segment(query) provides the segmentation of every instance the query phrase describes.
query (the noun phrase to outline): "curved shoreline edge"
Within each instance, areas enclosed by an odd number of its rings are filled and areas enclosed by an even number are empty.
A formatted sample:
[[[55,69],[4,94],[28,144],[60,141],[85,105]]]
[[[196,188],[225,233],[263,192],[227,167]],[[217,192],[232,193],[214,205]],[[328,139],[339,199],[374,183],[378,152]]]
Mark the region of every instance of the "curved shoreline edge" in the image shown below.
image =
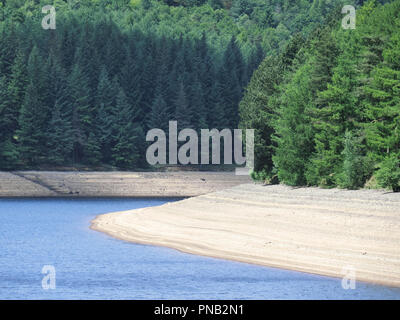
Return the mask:
[[[376,190],[364,190],[352,191],[333,189],[303,188],[293,188],[285,186],[264,186],[252,184],[243,184],[228,189],[158,206],[99,215],[92,221],[91,228],[122,240],[136,243],[169,247],[187,253],[327,276],[343,278],[345,274],[343,268],[353,268],[356,274],[356,280],[394,287],[400,287],[400,195]]]

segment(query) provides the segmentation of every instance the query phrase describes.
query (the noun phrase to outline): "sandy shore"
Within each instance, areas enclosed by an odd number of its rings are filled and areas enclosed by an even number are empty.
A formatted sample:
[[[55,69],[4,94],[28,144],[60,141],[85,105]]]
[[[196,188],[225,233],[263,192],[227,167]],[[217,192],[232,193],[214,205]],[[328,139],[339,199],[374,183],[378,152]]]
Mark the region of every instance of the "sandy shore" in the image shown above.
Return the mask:
[[[187,197],[196,196],[250,182],[250,178],[246,176],[237,176],[232,172],[148,172],[78,172],[74,171],[68,172],[40,171],[23,171],[19,172],[0,172],[0,197],[116,197]]]
[[[102,215],[97,217],[92,223],[92,229],[104,232],[121,239],[138,243],[166,246],[190,253],[312,273],[337,277],[344,277],[343,268],[354,268],[358,280],[400,287],[400,194],[374,190],[347,191],[335,189],[327,190],[315,188],[294,188],[283,186],[264,186],[252,184],[245,184],[228,189],[160,206]]]

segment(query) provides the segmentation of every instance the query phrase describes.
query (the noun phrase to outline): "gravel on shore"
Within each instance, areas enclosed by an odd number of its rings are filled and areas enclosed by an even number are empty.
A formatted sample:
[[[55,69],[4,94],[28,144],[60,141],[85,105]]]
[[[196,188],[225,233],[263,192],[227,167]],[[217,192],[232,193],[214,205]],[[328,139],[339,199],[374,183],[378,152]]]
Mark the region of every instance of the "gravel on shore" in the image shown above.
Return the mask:
[[[196,171],[162,172],[82,172],[72,171],[68,172],[48,171],[22,171],[18,172],[0,172],[0,197],[190,197],[220,190],[251,181],[249,176],[237,176],[232,172],[200,172]]]

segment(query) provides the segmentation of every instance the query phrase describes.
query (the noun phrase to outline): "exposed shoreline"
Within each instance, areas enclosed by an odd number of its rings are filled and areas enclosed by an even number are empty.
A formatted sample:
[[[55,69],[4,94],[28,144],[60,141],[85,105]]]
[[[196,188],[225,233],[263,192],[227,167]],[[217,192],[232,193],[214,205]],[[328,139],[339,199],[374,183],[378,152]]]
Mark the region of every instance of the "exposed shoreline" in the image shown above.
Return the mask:
[[[101,215],[92,220],[91,228],[108,234],[116,238],[131,242],[169,247],[188,253],[304,272],[343,278],[343,268],[354,268],[357,280],[400,288],[400,195],[380,190],[363,190],[351,191],[335,189],[301,188],[294,188],[283,186],[265,186],[250,184],[244,184],[235,187],[159,206]]]
[[[283,186],[263,186],[250,183],[250,177],[236,176],[231,172],[80,172],[24,171],[20,172],[0,172],[0,199],[6,197],[90,197],[191,198],[161,206],[100,215],[92,221],[92,229],[106,233],[116,238],[130,242],[169,247],[188,253],[342,278],[342,268],[353,266],[358,280],[396,287],[400,287],[400,195],[382,190],[362,190],[352,191],[335,189],[303,188],[294,188]]]
[[[167,172],[88,172],[66,171],[28,171],[0,172],[0,198],[8,197],[12,198],[25,197],[118,197],[163,198],[192,197],[250,182],[250,178],[246,176],[237,176],[232,172],[209,172],[189,171]]]

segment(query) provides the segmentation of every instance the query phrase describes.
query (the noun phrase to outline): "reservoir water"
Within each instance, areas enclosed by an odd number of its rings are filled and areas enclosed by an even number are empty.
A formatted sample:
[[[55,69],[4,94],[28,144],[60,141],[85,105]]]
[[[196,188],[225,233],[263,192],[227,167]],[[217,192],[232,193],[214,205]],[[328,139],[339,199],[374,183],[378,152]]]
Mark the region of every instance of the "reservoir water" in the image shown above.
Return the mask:
[[[341,279],[332,278],[229,261],[186,254],[168,248],[128,243],[89,229],[90,222],[96,215],[109,212],[159,205],[171,200],[163,199],[0,199],[0,299],[400,299],[400,289],[356,282],[356,289],[342,289]],[[42,273],[42,268],[47,265],[54,266],[55,274],[55,289],[43,290],[41,281],[46,275]]]

